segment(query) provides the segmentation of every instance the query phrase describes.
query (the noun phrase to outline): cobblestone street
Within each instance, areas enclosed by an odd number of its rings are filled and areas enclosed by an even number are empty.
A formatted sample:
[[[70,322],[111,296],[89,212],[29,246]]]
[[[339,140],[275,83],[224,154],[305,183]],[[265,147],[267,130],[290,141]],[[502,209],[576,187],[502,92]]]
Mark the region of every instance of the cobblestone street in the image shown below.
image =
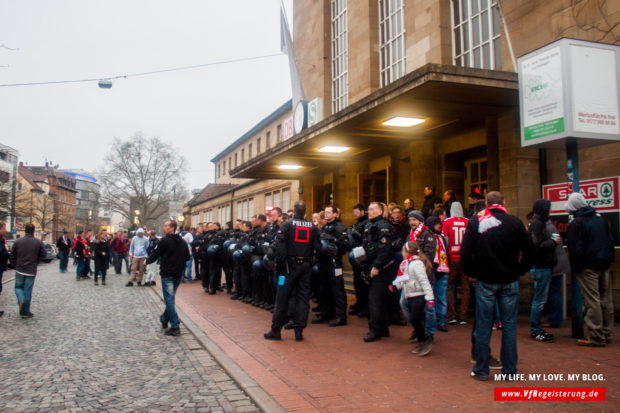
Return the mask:
[[[126,275],[108,275],[108,286],[94,286],[92,280],[76,282],[73,267],[68,274],[60,274],[55,262],[40,266],[34,289],[31,309],[35,317],[25,321],[19,317],[12,283],[13,271],[4,272],[4,290],[0,298],[0,308],[6,312],[0,320],[0,411],[133,411],[250,412],[259,410],[247,396],[182,325],[182,337],[164,336],[158,317],[164,305],[145,287],[125,288]]]

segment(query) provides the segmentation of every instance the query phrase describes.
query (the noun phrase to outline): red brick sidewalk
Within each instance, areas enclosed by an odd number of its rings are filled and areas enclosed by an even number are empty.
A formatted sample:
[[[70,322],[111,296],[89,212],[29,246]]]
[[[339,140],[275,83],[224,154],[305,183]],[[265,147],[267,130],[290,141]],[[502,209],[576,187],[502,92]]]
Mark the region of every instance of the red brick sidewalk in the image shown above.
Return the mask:
[[[449,333],[437,332],[432,352],[423,359],[412,354],[413,345],[406,344],[411,327],[391,327],[391,338],[372,343],[365,343],[361,340],[367,331],[367,320],[351,316],[347,326],[334,328],[323,325],[312,325],[305,330],[303,343],[294,342],[292,332],[283,330],[282,342],[265,341],[262,336],[270,327],[271,313],[230,299],[226,293],[208,297],[196,283],[181,285],[177,294],[177,305],[236,363],[288,411],[342,411],[371,412],[457,409],[464,412],[549,410],[554,411],[620,411],[620,347],[617,342],[605,348],[583,348],[575,345],[568,327],[551,330],[558,337],[554,343],[538,343],[529,338],[529,324],[527,319],[521,320],[518,331],[519,371],[525,374],[575,373],[603,374],[607,381],[600,383],[591,381],[555,382],[550,381],[502,382],[478,382],[468,377],[472,366],[469,359],[471,325],[450,327]],[[538,401],[502,402],[493,400],[493,388],[498,387],[606,387],[607,402],[576,402]],[[498,356],[501,336],[499,332],[493,335],[492,344],[493,354]]]

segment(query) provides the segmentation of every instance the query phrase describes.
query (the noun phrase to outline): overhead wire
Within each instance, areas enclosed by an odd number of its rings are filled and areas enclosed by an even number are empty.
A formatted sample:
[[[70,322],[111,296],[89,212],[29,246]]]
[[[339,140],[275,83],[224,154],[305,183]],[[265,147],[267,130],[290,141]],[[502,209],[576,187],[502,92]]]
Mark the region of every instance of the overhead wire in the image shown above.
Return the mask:
[[[185,66],[142,72],[128,74],[122,75],[108,76],[92,78],[65,80],[52,81],[30,82],[18,83],[0,84],[0,87],[34,86],[39,85],[66,84],[69,83],[77,83],[92,82],[104,80],[109,80],[124,79],[134,77],[147,76],[162,73],[177,71],[188,70],[206,67],[220,65],[263,59],[273,57],[285,55],[281,52],[272,54],[242,58],[213,62],[202,64]]]

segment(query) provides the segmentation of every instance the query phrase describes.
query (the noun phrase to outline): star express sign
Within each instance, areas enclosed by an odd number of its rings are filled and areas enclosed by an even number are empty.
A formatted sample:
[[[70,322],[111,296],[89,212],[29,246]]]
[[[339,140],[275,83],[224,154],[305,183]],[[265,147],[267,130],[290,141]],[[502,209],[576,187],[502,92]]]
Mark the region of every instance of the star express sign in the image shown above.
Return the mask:
[[[580,181],[580,193],[585,197],[588,204],[593,207],[599,212],[613,212],[620,211],[619,182],[619,177],[614,177],[610,178],[605,178]],[[568,190],[568,183],[543,185],[543,198],[552,202],[550,215],[566,215],[565,204],[571,192]]]
[[[558,141],[569,137],[578,138],[580,144],[597,144],[620,140],[620,46],[569,39],[561,39],[518,58],[519,93],[521,122],[521,146],[539,145],[546,146],[557,146]]]

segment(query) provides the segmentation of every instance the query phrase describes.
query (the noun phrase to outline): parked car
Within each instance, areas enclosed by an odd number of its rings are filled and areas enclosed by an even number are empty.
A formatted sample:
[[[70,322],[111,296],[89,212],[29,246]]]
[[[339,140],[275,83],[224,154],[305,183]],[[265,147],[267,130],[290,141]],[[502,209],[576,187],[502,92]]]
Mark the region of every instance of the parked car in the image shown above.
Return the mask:
[[[48,263],[52,261],[53,259],[57,257],[56,247],[53,245],[48,243],[44,243],[44,245],[46,252],[46,257],[41,261]]]

